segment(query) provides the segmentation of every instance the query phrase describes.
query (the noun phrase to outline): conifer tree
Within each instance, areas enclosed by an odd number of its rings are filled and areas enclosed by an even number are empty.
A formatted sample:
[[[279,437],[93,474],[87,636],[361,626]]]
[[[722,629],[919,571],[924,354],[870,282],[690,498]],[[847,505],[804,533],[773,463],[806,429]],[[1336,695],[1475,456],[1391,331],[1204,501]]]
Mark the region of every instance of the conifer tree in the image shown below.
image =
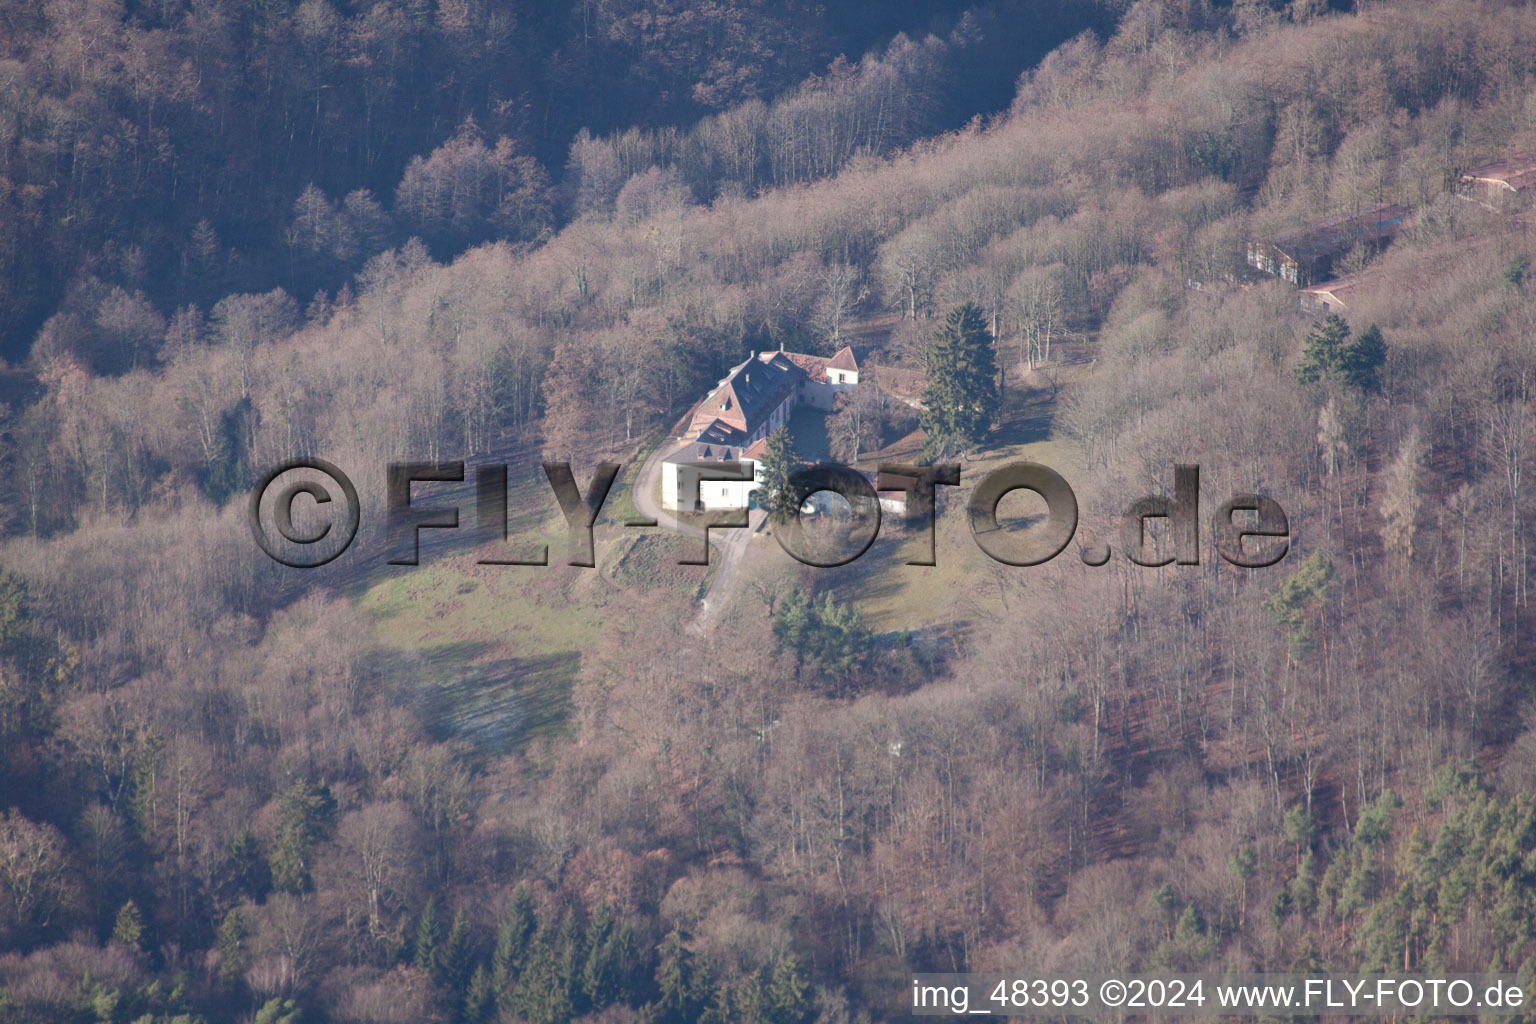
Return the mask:
[[[693,954],[686,946],[687,936],[679,929],[675,928],[664,937],[658,952],[658,963],[655,978],[660,994],[659,1002],[660,1020],[669,1024],[685,1024],[692,1021],[697,1009]]]
[[[1379,372],[1386,360],[1387,348],[1378,325],[1372,324],[1344,349],[1339,360],[1339,372],[1346,385],[1365,392],[1374,392],[1380,388]]]
[[[924,456],[932,462],[971,449],[983,440],[991,426],[999,402],[995,359],[985,317],[976,305],[968,301],[950,311],[943,326],[935,334],[928,355],[921,424],[926,436]]]
[[[1165,940],[1171,941],[1173,934],[1173,926],[1176,916],[1178,898],[1176,890],[1170,884],[1165,882],[1156,890],[1152,894],[1152,901],[1159,911],[1164,921]]]
[[[237,905],[226,914],[217,932],[216,946],[219,956],[219,973],[227,981],[233,981],[243,976],[248,960],[245,943],[251,933],[243,909]]]
[[[1376,391],[1379,386],[1379,370],[1385,364],[1387,348],[1379,328],[1373,324],[1352,341],[1350,327],[1342,317],[1331,313],[1316,325],[1306,340],[1302,358],[1295,370],[1297,382],[1304,384],[1333,381],[1363,392]]]
[[[491,967],[491,978],[494,990],[501,994],[517,983],[528,944],[537,929],[537,920],[534,914],[531,895],[527,884],[519,884],[514,891],[500,926]]]
[[[513,1017],[520,1017],[536,1024],[552,1024],[568,1020],[574,1009],[569,999],[558,961],[558,938],[546,921],[545,926],[540,928],[529,946],[520,980],[511,993],[508,1002]]]
[[[583,1012],[585,998],[582,984],[586,959],[586,948],[585,937],[576,911],[573,907],[563,916],[556,942],[555,959],[557,977],[564,999],[570,1003],[576,1013]]]
[[[768,994],[761,974],[754,970],[741,978],[733,985],[731,999],[735,1021],[767,1023],[770,1019],[768,1013]]]
[[[781,523],[791,518],[796,511],[794,498],[790,491],[789,480],[800,461],[787,426],[781,425],[768,435],[765,452],[756,472],[759,505],[766,509],[774,522]]]
[[[438,983],[445,985],[457,994],[463,991],[469,979],[473,955],[472,940],[467,919],[462,909],[456,912],[450,930],[448,940],[439,959]]]
[[[141,948],[145,929],[141,912],[134,901],[130,899],[120,909],[116,916],[111,940],[136,951]]]
[[[768,1018],[774,1024],[808,1024],[813,1015],[813,1007],[809,994],[809,986],[802,975],[797,957],[791,954],[782,958],[777,965],[767,994]]]
[[[495,995],[490,973],[482,963],[476,967],[465,991],[460,1018],[466,1024],[482,1024],[488,1018],[495,1003]]]
[[[278,833],[268,860],[273,886],[280,890],[297,893],[305,890],[311,883],[306,859],[310,850],[324,835],[335,811],[335,802],[328,787],[298,780],[281,796]]]
[[[1331,313],[1326,315],[1321,323],[1316,324],[1306,340],[1301,361],[1294,370],[1299,383],[1310,384],[1326,378],[1336,371],[1351,332],[1347,322],[1340,316]]]
[[[588,951],[582,978],[583,995],[592,1010],[600,1010],[625,998],[626,973],[635,956],[633,926],[627,921],[617,919],[607,904],[601,904],[594,910],[588,930]]]
[[[274,997],[266,1002],[256,1013],[253,1024],[301,1024],[302,1018],[301,1010],[293,1000]]]
[[[440,969],[440,958],[439,943],[441,939],[441,925],[438,919],[435,898],[430,896],[419,917],[414,948],[413,962],[416,966],[437,976]]]

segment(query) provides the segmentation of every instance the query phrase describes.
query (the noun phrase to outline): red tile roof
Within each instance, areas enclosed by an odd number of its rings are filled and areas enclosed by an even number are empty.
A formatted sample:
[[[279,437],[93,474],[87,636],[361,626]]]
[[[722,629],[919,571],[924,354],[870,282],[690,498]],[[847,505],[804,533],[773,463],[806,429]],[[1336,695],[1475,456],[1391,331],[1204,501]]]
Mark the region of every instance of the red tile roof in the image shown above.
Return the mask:
[[[824,383],[827,379],[825,371],[828,364],[827,357],[817,356],[799,353],[784,352],[779,354],[801,370],[809,380]]]
[[[827,361],[826,366],[831,368],[852,371],[858,371],[859,367],[858,361],[851,347],[844,346]]]

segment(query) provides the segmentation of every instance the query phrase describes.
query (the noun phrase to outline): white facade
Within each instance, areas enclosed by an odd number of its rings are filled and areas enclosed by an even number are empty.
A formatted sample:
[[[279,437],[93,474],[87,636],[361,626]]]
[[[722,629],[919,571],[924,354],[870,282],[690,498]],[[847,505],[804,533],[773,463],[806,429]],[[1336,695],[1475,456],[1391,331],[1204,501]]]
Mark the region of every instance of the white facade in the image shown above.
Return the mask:
[[[740,509],[748,506],[751,493],[757,488],[758,464],[755,460],[739,460],[744,468],[751,468],[753,480],[726,481],[703,479],[698,482],[698,499],[704,511]],[[688,500],[687,487],[690,472],[698,472],[686,462],[675,462],[668,460],[662,464],[662,507],[671,511],[700,510]],[[707,467],[708,461],[702,463]]]
[[[789,421],[796,405],[804,403],[829,412],[834,407],[836,395],[859,386],[859,370],[851,349],[844,349],[830,360],[777,352],[755,353],[721,380],[689,416],[687,433],[675,440],[676,448],[663,459],[661,504],[670,511],[739,509],[747,507],[756,488],[757,460],[745,454],[750,451],[760,458],[765,437]],[[696,505],[692,483],[699,468],[733,461],[752,468],[753,479],[733,481],[698,479]],[[756,408],[746,417],[746,404],[759,404],[764,386],[774,386],[773,397],[779,401],[765,414]],[[763,372],[798,375],[799,382],[779,392],[780,385],[766,384]],[[732,408],[735,395],[740,395],[741,406]]]

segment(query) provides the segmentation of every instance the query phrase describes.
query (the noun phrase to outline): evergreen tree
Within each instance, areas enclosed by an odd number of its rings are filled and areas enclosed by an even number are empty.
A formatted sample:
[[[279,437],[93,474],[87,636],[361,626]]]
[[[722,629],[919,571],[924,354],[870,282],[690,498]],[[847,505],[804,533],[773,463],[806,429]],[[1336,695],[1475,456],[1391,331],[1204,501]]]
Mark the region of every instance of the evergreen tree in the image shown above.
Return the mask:
[[[1335,911],[1336,916],[1341,920],[1347,919],[1370,904],[1376,895],[1380,879],[1380,875],[1372,857],[1364,846],[1358,844],[1353,847],[1352,867],[1341,888]]]
[[[456,912],[451,926],[448,940],[440,958],[440,967],[437,980],[457,994],[463,992],[469,979],[473,956],[472,939],[467,919],[462,909]]]
[[[1306,340],[1302,358],[1295,370],[1296,380],[1303,385],[1332,381],[1363,392],[1375,391],[1379,386],[1379,370],[1385,363],[1387,348],[1379,328],[1374,324],[1351,341],[1351,329],[1346,321],[1336,314],[1328,314],[1321,323],[1316,324]]]
[[[1319,550],[1310,555],[1293,575],[1284,581],[1264,602],[1264,608],[1274,622],[1285,627],[1289,635],[1289,650],[1292,661],[1298,660],[1311,649],[1313,642],[1313,621],[1321,622],[1326,609],[1326,595],[1334,574],[1333,563]]]
[[[1313,830],[1312,822],[1304,806],[1298,804],[1287,812],[1282,822],[1282,833],[1285,839],[1293,845],[1298,871],[1301,861],[1302,851],[1310,849]]]
[[[1240,884],[1239,927],[1243,924],[1246,914],[1248,883],[1257,871],[1257,857],[1251,843],[1243,843],[1229,860],[1229,868]]]
[[[1331,913],[1335,911],[1350,870],[1351,859],[1342,851],[1335,855],[1324,872],[1318,887],[1319,904],[1325,913]]]
[[[1184,959],[1186,966],[1197,964],[1208,958],[1215,948],[1215,936],[1209,934],[1206,921],[1195,905],[1191,903],[1186,906],[1175,927],[1174,942]]]
[[[1320,324],[1316,324],[1306,340],[1301,361],[1295,369],[1296,378],[1300,384],[1310,384],[1326,378],[1336,371],[1351,332],[1347,322],[1340,316],[1331,313],[1326,315]]]
[[[767,510],[774,522],[782,523],[791,518],[797,510],[788,482],[800,461],[787,426],[781,425],[768,435],[765,451],[756,471],[758,504]]]
[[[538,927],[529,889],[526,884],[519,884],[514,891],[500,926],[491,967],[491,978],[494,990],[503,994],[518,981],[528,944]]]
[[[153,843],[158,814],[159,772],[166,743],[152,726],[140,738],[133,749],[132,762],[130,816],[140,836],[148,843]]]
[[[669,1024],[691,1024],[697,1012],[698,1003],[695,985],[693,955],[686,945],[687,937],[680,929],[675,928],[664,937],[658,952],[658,963],[655,978],[659,991],[660,1020]]]
[[[115,919],[112,935],[113,941],[134,950],[141,949],[145,931],[142,914],[134,901],[129,899],[120,909]]]
[[[243,909],[237,906],[231,909],[225,916],[218,930],[216,944],[219,956],[219,973],[227,981],[233,982],[242,977],[249,960],[245,945],[250,932]]]
[[[1345,384],[1358,390],[1366,392],[1376,392],[1380,387],[1379,372],[1386,360],[1387,348],[1379,328],[1373,323],[1344,349],[1340,359],[1339,372]]]
[[[418,968],[430,972],[435,978],[439,975],[441,968],[439,944],[441,939],[441,929],[434,896],[429,898],[419,917],[414,948],[413,961]]]
[[[547,922],[535,935],[528,948],[520,979],[505,1001],[504,1010],[510,1010],[509,1016],[524,1018],[534,1024],[555,1024],[566,1020],[572,1015],[573,1009],[557,962],[557,939]]]
[[[991,339],[982,311],[969,301],[950,311],[943,326],[935,334],[928,355],[921,424],[926,434],[924,458],[935,461],[969,450],[983,440],[991,426],[998,405],[997,374]]]
[[[813,1016],[813,1007],[808,985],[801,973],[798,958],[791,954],[781,959],[776,968],[767,996],[768,1011],[767,1018],[774,1024],[808,1024]]]
[[[1154,904],[1158,909],[1164,922],[1165,939],[1171,940],[1173,925],[1175,919],[1178,899],[1177,894],[1171,884],[1165,882],[1158,889],[1153,892],[1151,897]]]
[[[557,976],[564,998],[572,1007],[575,1013],[583,1013],[585,998],[583,979],[586,962],[586,942],[576,909],[568,909],[562,919],[555,946],[556,951],[555,960]]]
[[[307,861],[308,852],[324,835],[335,812],[335,802],[328,787],[298,780],[280,797],[279,826],[269,859],[269,865],[273,886],[280,890],[297,893],[308,889],[310,882]]]
[[[801,587],[791,588],[777,604],[772,625],[772,630],[778,649],[793,652],[797,675],[806,669],[834,683],[834,689],[840,692],[855,670],[862,665],[871,648],[872,637],[857,606],[851,602],[838,602],[829,591],[817,599],[809,597]]]
[[[301,1024],[302,1018],[301,1010],[291,999],[273,998],[263,1004],[256,1014],[253,1024]]]
[[[1309,849],[1303,856],[1297,868],[1297,872],[1290,885],[1290,894],[1293,905],[1304,915],[1310,916],[1316,909],[1318,901],[1318,886],[1313,852]]]
[[[476,967],[465,991],[460,1018],[466,1024],[484,1024],[495,1004],[495,994],[490,971],[482,964]]]
[[[617,918],[606,904],[600,904],[593,913],[588,932],[588,952],[582,979],[582,989],[586,1002],[592,1010],[600,1010],[624,999],[626,995],[626,974],[636,955],[633,926],[627,921]]]
[[[230,844],[229,857],[231,872],[239,891],[253,900],[259,900],[265,896],[270,887],[269,865],[262,859],[256,840],[249,829],[242,829]]]
[[[753,971],[738,980],[732,987],[731,1001],[734,1021],[740,1024],[766,1024],[770,1023],[768,994],[760,972]]]

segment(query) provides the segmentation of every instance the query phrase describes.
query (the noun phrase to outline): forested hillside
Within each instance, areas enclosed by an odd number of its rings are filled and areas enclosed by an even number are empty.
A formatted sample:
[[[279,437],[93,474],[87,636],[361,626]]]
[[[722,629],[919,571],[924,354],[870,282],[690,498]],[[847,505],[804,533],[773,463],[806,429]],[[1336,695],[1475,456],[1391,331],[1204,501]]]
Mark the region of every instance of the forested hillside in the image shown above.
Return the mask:
[[[1536,302],[1530,192],[1498,211],[1453,193],[1465,169],[1536,149],[1536,10],[1518,2],[1210,3],[1199,0],[1000,6],[730,4],[374,7],[307,4],[3,7],[0,259],[13,358],[4,376],[0,646],[0,1013],[18,1021],[870,1022],[896,1019],[912,971],[1372,970],[1536,972],[1536,823],[1530,584]],[[532,486],[513,495],[517,528],[564,542],[538,456],[638,462],[730,367],[767,348],[828,355],[854,337],[892,368],[920,369],[949,310],[978,306],[1000,371],[1001,413],[941,505],[940,566],[761,572],[746,562],[734,602],[694,634],[699,574],[672,573],[614,520],[598,527],[600,569],[479,567],[445,547],[398,571],[382,566],[384,464],[405,459],[506,461]],[[1200,463],[1203,508],[1256,489],[1286,508],[1294,543],[1278,567],[1085,565],[1074,550],[1044,567],[988,566],[961,521],[977,471],[1023,452],[1049,452],[1078,493],[1086,536],[1108,536],[1129,497],[1172,491],[1174,463]],[[323,570],[284,570],[252,543],[245,496],[266,468],[301,455],[346,466],[362,495],[362,540]],[[1302,310],[1297,287],[1246,264],[1247,244],[1383,202],[1408,211],[1390,246],[1353,246],[1334,267],[1353,287],[1335,318]],[[518,699],[486,706],[485,637],[499,632],[517,655],[495,662]],[[993,94],[1002,51],[1013,96]]]
[[[334,289],[371,256],[415,234],[444,259],[488,238],[540,241],[579,203],[558,189],[573,137],[630,131],[682,132],[706,116],[731,133],[735,179],[753,180],[742,161],[783,182],[837,169],[824,163],[768,167],[770,155],[821,115],[817,103],[868,108],[878,102],[910,108],[893,120],[861,130],[856,145],[877,153],[1006,105],[1013,77],[1068,35],[1113,24],[1113,13],[1096,0],[893,3],[708,2],[702,3],[331,2],[239,4],[191,0],[149,4],[116,0],[0,3],[0,356],[18,358],[46,317],[76,346],[142,343],[175,308],[280,285],[307,302],[317,287]],[[797,88],[803,94],[797,113],[766,114],[762,104]],[[135,356],[97,354],[103,369],[131,368]]]

